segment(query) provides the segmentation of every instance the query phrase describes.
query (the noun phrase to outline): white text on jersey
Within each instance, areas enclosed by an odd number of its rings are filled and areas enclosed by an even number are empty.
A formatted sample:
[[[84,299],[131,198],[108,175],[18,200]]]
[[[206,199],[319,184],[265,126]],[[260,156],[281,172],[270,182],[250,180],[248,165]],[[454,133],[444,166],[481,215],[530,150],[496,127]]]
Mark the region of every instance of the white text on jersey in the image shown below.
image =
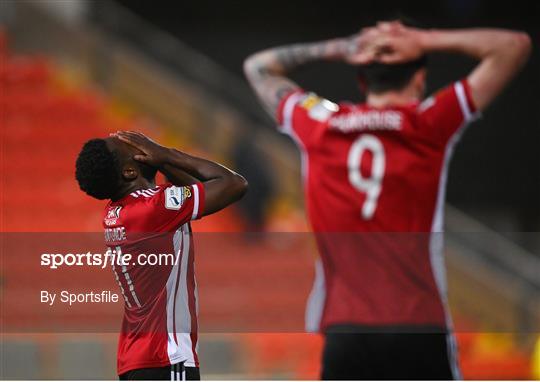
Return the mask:
[[[339,130],[343,132],[382,130],[400,130],[402,127],[402,123],[403,117],[401,112],[390,110],[383,111],[375,110],[370,110],[368,111],[353,111],[349,113],[334,116],[329,121],[330,128]]]

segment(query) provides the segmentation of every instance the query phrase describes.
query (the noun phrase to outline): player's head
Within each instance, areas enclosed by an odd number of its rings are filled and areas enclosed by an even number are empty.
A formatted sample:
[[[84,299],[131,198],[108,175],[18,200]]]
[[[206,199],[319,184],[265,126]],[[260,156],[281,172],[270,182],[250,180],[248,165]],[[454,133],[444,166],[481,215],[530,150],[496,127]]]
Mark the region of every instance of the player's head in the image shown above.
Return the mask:
[[[425,56],[415,61],[399,64],[384,64],[376,62],[366,65],[360,66],[358,72],[359,79],[364,91],[367,93],[381,94],[386,92],[402,90],[406,88],[410,88],[420,96],[424,93],[426,78],[426,65],[427,61]]]
[[[153,182],[156,174],[156,169],[147,165],[134,160],[133,156],[141,153],[138,149],[114,137],[103,139],[91,139],[84,144],[76,161],[76,178],[81,189],[89,195],[97,199],[113,199],[121,197],[128,190],[139,184],[143,185],[149,182]]]
[[[420,98],[423,94],[425,89],[426,79],[427,56],[423,56],[413,61],[397,64],[385,64],[376,61],[366,65],[362,65],[358,66],[358,77],[364,92],[368,93],[379,94],[388,92],[401,91],[405,89],[409,90]],[[399,17],[390,18],[382,21],[398,21],[405,26],[414,27],[418,27],[417,23],[400,15]]]

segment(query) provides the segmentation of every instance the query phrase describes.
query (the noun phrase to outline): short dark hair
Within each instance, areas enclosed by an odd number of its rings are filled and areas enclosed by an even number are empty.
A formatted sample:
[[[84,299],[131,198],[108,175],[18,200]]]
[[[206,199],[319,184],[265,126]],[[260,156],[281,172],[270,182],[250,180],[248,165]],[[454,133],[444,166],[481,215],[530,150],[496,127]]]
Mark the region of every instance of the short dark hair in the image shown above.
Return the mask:
[[[427,65],[427,58],[424,55],[417,60],[400,64],[384,64],[376,62],[366,65],[358,66],[358,77],[365,85],[369,92],[380,93],[391,90],[399,90],[407,85],[417,71]]]
[[[76,170],[75,175],[81,190],[93,197],[100,200],[113,198],[120,183],[119,162],[117,155],[108,148],[104,139],[91,139],[85,143],[76,161]]]

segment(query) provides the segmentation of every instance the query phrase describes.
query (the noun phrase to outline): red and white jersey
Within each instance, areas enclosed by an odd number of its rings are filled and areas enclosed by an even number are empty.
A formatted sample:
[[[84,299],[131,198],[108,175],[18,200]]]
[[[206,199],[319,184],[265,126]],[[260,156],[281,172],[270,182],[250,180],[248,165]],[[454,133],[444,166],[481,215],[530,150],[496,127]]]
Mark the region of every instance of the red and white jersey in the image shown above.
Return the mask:
[[[331,324],[351,324],[384,326],[403,325],[420,325],[446,327],[446,287],[442,239],[445,190],[448,166],[453,148],[465,126],[474,118],[474,109],[466,80],[462,80],[443,89],[423,102],[403,106],[376,108],[366,104],[334,103],[300,90],[287,95],[278,108],[279,129],[294,139],[301,150],[306,202],[309,220],[316,235],[320,257],[314,289],[309,299],[306,320],[308,330],[323,330]]]
[[[194,252],[190,221],[199,217],[204,209],[204,186],[199,183],[191,186],[179,187],[168,183],[151,189],[136,191],[117,201],[109,203],[106,207],[103,221],[106,245],[124,258],[129,254],[132,258],[124,265],[115,260],[112,268],[125,301],[124,314],[118,347],[118,375],[134,369],[165,366],[184,361],[186,366],[198,366],[197,347],[197,289],[194,272]],[[171,254],[173,259],[164,257],[156,263],[157,257],[149,257],[150,254]]]

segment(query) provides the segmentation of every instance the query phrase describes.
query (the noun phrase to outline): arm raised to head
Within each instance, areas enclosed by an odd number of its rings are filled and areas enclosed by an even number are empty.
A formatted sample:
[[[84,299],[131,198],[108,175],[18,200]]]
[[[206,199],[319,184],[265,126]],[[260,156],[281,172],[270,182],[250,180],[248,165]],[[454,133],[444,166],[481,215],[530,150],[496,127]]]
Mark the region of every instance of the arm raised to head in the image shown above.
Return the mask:
[[[288,73],[300,66],[315,61],[327,61],[342,60],[352,64],[359,64],[367,62],[370,58],[369,53],[361,49],[362,39],[369,33],[363,33],[344,38],[340,38],[310,43],[301,43],[268,49],[251,55],[244,61],[244,71],[247,78],[268,113],[275,118],[277,108],[283,97],[300,88],[297,84],[287,77]]]
[[[175,149],[165,147],[158,144],[140,133],[134,132],[119,132],[114,135],[121,140],[135,147],[141,151],[141,155],[135,155],[133,159],[152,166],[165,174],[174,184],[191,184],[199,181],[203,183],[205,191],[204,209],[202,216],[214,213],[241,199],[247,190],[247,182],[242,176],[220,164],[204,159],[192,156]]]
[[[446,51],[464,54],[479,60],[479,63],[468,76],[468,80],[474,104],[479,111],[485,109],[512,79],[527,61],[531,50],[531,41],[527,33],[498,29],[467,29],[451,31],[426,31],[422,39],[425,51]]]
[[[477,110],[484,110],[513,78],[526,62],[530,54],[531,48],[531,41],[528,35],[524,32],[499,29],[487,29],[425,30],[407,27],[398,22],[378,23],[377,32],[373,36],[378,61],[389,64],[405,62],[413,60],[424,54],[432,52],[446,52],[464,54],[480,61],[467,77],[473,101]]]

